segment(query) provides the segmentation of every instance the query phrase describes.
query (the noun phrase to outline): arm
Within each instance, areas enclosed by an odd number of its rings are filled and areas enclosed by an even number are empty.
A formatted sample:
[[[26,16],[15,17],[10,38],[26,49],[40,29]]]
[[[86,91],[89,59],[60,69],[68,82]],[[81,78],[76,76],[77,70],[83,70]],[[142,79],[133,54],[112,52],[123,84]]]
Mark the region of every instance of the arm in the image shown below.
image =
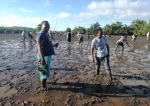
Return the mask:
[[[130,47],[127,41],[126,39],[126,44]]]
[[[106,48],[107,50],[107,54],[109,58],[110,52],[109,44],[106,38],[104,36]]]
[[[122,37],[120,37],[115,41],[117,41]]]
[[[42,48],[43,42],[37,42],[38,49],[38,53],[42,59],[42,64],[46,65],[44,64],[46,64],[43,52]]]
[[[91,49],[91,54],[92,60],[94,63],[94,40],[92,40]]]
[[[110,50],[109,45],[106,45],[107,51],[108,56],[110,56]]]
[[[55,41],[54,37],[51,33],[50,35],[51,39]]]
[[[48,35],[52,38],[51,39],[55,41],[54,38],[53,34],[48,31]]]
[[[66,33],[66,39],[68,39],[68,33]]]
[[[91,48],[91,53],[93,63],[94,61],[94,48]]]

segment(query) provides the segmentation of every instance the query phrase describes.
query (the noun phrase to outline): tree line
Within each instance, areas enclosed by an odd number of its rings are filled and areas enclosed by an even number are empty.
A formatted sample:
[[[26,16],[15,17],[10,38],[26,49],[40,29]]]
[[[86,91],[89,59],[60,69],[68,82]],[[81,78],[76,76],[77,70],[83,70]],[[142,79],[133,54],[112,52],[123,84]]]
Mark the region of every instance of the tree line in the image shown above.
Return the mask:
[[[145,35],[146,35],[147,32],[150,32],[150,20],[142,20],[136,19],[138,20],[133,20],[130,25],[122,24],[122,22],[116,21],[117,22],[110,24],[106,24],[103,28],[102,26],[103,32],[106,35],[118,35],[122,34],[133,35],[133,34],[138,36]],[[95,36],[96,32],[96,29],[99,27],[101,27],[99,23],[100,22],[96,22],[92,24],[91,24],[89,28],[87,28],[80,26],[76,27],[73,29],[72,30],[69,28],[66,29],[66,32],[70,31],[74,34],[80,33],[81,34],[93,35],[94,34]],[[34,33],[38,32],[40,29],[40,24],[35,28],[19,27],[8,27],[0,26],[0,33],[21,33],[23,30],[27,32],[30,31],[32,31]]]
[[[150,20],[146,21],[147,20],[142,20],[136,19],[138,20],[133,20],[130,25],[122,24],[122,22],[116,21],[117,22],[110,24],[106,24],[103,28],[102,26],[103,32],[106,35],[119,35],[123,34],[130,35],[134,35],[132,34],[139,36],[146,35],[148,31],[149,33],[150,31]],[[76,34],[78,33],[83,34],[87,34],[91,35],[94,34],[95,36],[96,32],[96,29],[101,26],[100,25],[97,21],[96,23],[92,24],[91,25],[89,28],[85,28],[81,26],[77,27],[75,27],[72,31],[72,33]],[[72,29],[68,28],[66,30],[67,32]]]
[[[28,32],[33,31],[31,32],[36,32],[36,30],[32,28],[22,27],[15,27],[17,26],[12,27],[8,27],[0,26],[0,33],[8,34],[17,33],[21,33],[23,31]]]

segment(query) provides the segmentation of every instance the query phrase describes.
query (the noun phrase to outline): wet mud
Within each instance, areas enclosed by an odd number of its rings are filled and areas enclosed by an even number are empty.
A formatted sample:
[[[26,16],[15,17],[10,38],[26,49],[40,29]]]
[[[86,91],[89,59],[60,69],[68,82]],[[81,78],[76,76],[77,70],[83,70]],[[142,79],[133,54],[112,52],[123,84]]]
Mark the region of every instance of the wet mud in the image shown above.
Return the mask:
[[[72,37],[72,41],[71,44],[68,44],[64,35],[63,36],[55,35],[56,41],[60,43],[57,49],[58,53],[52,57],[51,70],[51,77],[47,81],[47,86],[48,90],[44,92],[40,90],[39,73],[37,69],[38,62],[36,57],[37,51],[36,43],[27,39],[24,41],[21,40],[21,35],[0,35],[0,100],[0,106],[150,106],[150,66],[150,42],[146,42],[146,37],[138,37],[137,41],[133,42],[131,41],[131,37],[128,37],[129,43],[132,47],[130,49],[125,43],[125,49],[123,55],[121,52],[121,47],[118,48],[117,52],[115,52],[116,40],[118,36],[112,36],[108,39],[110,47],[110,65],[112,70],[113,80],[108,80],[106,74],[104,65],[101,66],[100,75],[96,76],[95,64],[91,62],[90,51],[90,47],[92,38],[88,39],[86,35],[84,35],[84,42],[79,47],[78,41],[76,36]]]

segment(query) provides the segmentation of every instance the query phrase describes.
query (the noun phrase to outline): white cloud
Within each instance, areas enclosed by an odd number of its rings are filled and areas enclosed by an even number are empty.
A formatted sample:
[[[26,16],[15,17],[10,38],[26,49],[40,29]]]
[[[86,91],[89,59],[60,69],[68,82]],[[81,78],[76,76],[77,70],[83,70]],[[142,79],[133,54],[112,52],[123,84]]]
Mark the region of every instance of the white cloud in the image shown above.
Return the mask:
[[[45,0],[44,3],[45,6],[50,6],[50,1],[49,0]]]
[[[3,14],[8,14],[8,12],[4,11],[5,12],[0,12]]]
[[[60,12],[58,15],[58,17],[62,18],[66,18],[70,16],[71,14],[64,12]]]
[[[45,15],[47,16],[43,17],[35,17],[37,16],[33,17],[24,17],[20,15],[16,14],[12,14],[7,12],[0,12],[3,13],[1,17],[0,18],[0,26],[19,26],[30,27],[34,28],[37,27],[38,24],[45,20],[49,21],[51,29],[54,30],[54,29],[61,30],[65,30],[64,26],[68,27],[66,26],[68,26],[68,21],[65,23],[64,24],[65,19],[63,18],[66,18],[71,15],[69,13],[61,12],[57,14],[52,14],[50,13]],[[70,24],[70,26],[72,29],[74,25],[72,24]],[[59,20],[60,20],[57,24],[56,26],[56,22]]]
[[[31,27],[35,27],[40,23],[45,20],[49,21],[51,23],[53,19],[52,17],[48,16],[46,18],[44,17],[28,17],[22,18],[18,15],[14,14],[9,14],[11,15],[6,15],[1,18],[0,17],[0,21],[1,25],[6,26],[20,26]]]
[[[74,24],[69,24],[69,26],[72,30],[75,26]]]
[[[27,10],[23,8],[20,8],[20,11],[25,12],[34,12],[31,10]]]
[[[86,6],[86,12],[81,12],[75,15],[78,21],[86,21],[103,20],[127,20],[144,19],[149,19],[150,15],[150,1],[148,0],[137,0],[133,1],[129,0],[113,0],[109,1],[105,1],[95,2],[94,1],[90,3],[90,4]]]
[[[71,5],[70,4],[66,4],[68,5],[65,5],[65,10],[70,10],[71,9]]]

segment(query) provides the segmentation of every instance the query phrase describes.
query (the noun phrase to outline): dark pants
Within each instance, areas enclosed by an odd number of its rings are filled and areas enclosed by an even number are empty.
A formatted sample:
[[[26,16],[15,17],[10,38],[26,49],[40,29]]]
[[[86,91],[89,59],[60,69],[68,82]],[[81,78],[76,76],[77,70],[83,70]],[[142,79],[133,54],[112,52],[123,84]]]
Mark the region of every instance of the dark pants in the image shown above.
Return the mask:
[[[24,35],[22,36],[24,41],[25,41],[26,36]]]
[[[124,50],[124,46],[123,42],[119,41],[117,44],[119,45],[117,46],[122,46],[122,52]]]
[[[79,43],[83,42],[83,36],[79,39]]]
[[[105,68],[107,74],[111,74],[111,71],[109,61],[109,57],[107,56],[105,56],[101,58],[99,57],[95,57],[96,59],[96,69],[99,70],[100,70],[101,64],[103,62],[104,62]]]

